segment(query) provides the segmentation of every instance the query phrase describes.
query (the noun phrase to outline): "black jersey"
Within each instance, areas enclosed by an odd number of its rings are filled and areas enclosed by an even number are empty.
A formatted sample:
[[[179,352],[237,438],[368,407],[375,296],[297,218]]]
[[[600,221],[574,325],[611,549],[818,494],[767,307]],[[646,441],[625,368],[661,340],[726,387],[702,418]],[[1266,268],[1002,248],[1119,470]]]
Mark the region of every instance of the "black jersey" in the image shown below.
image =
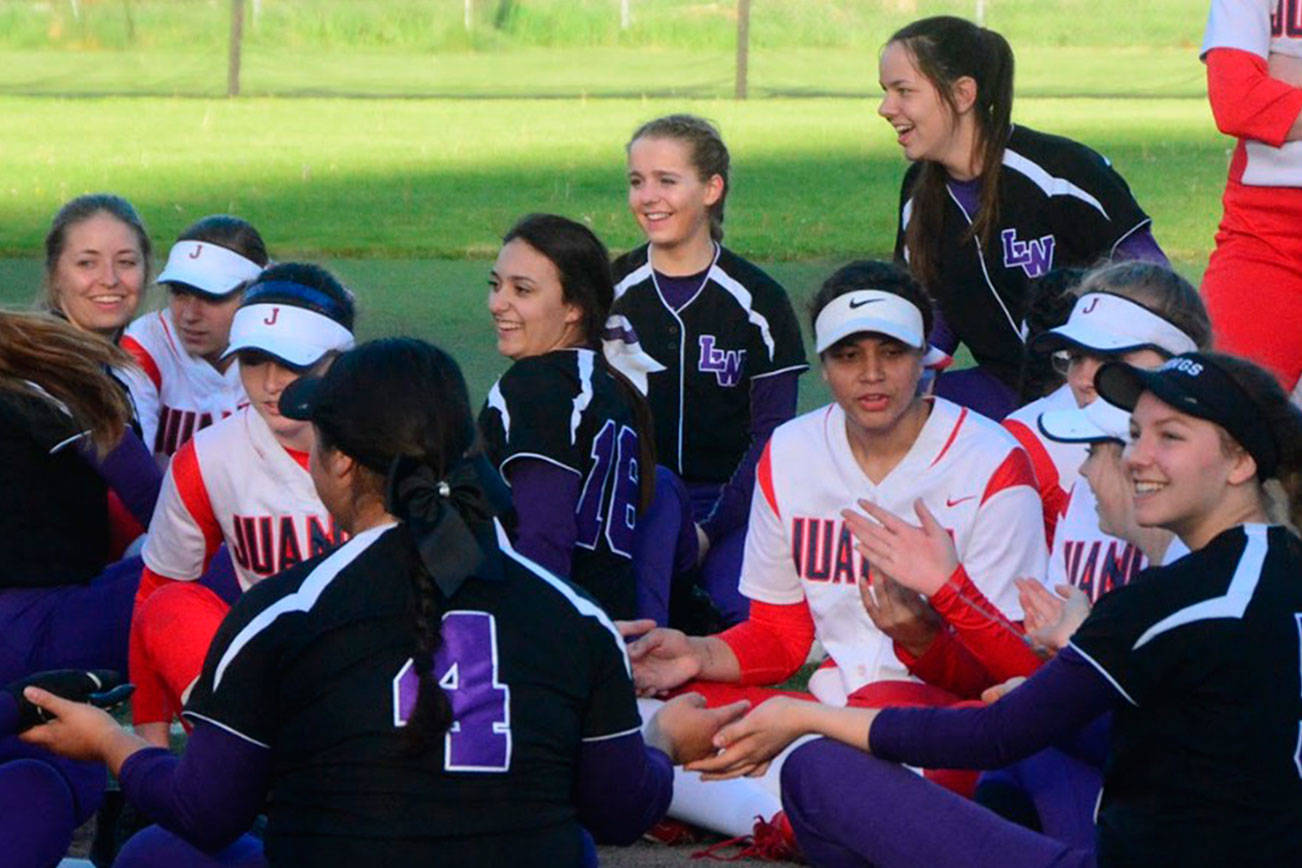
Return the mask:
[[[798,323],[784,288],[758,268],[720,245],[699,291],[679,310],[672,309],[661,296],[648,257],[646,244],[618,258],[613,265],[616,284],[612,314],[623,316],[635,331],[642,350],[664,367],[648,376],[648,399],[655,424],[657,460],[690,482],[726,483],[750,446],[750,385],[753,380],[787,371],[803,371],[807,366]]]
[[[576,474],[581,481],[580,496],[575,508],[576,537],[569,579],[589,592],[613,618],[633,618],[636,614],[635,580],[631,557],[640,492],[639,439],[633,410],[602,359],[592,350],[573,347],[519,360],[493,385],[478,419],[488,457],[509,484],[509,462],[521,458],[542,460]],[[535,509],[548,504],[527,504]]]
[[[1144,571],[1130,584],[1104,596],[1070,642],[1125,696],[1115,715],[1099,817],[1099,864],[1174,865],[1302,864],[1302,625],[1302,542],[1282,527],[1247,525],[1225,531],[1201,549],[1167,566]]]
[[[1111,256],[1120,242],[1152,222],[1136,202],[1126,183],[1105,158],[1084,145],[1065,138],[1041,133],[1019,125],[1014,127],[1003,155],[998,184],[998,219],[984,247],[967,235],[973,219],[951,192],[944,218],[936,284],[927,287],[950,326],[978,361],[1011,386],[1017,386],[1023,350],[1022,329],[1031,282],[1056,267],[1087,267]],[[904,232],[913,211],[912,191],[922,167],[915,162],[904,175],[896,247],[896,258],[904,257]]]
[[[372,841],[389,865],[577,865],[581,840],[572,800],[580,742],[633,733],[640,727],[628,661],[614,626],[592,600],[505,547],[446,598],[433,674],[449,697],[456,721],[439,748],[412,756],[402,732],[416,698],[417,678],[412,666],[414,594],[410,573],[416,555],[404,528],[388,525],[364,531],[334,551],[262,582],[246,592],[220,626],[184,714],[271,749],[272,761],[265,851],[274,864],[311,865],[355,864],[356,854]]]
[[[4,523],[0,536],[0,588],[52,586],[87,583],[103,569],[109,552],[109,530],[106,483],[79,451],[83,433],[72,417],[51,398],[5,389],[0,390],[0,502],[3,506]]]

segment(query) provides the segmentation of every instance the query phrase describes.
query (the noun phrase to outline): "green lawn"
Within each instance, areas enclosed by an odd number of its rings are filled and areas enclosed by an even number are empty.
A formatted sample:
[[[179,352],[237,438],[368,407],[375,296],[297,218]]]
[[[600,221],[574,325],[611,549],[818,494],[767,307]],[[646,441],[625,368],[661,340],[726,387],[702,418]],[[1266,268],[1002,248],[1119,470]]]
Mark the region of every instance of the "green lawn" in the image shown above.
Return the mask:
[[[530,210],[550,210],[588,220],[615,250],[634,244],[638,235],[624,205],[623,144],[637,122],[668,111],[689,109],[719,122],[734,154],[733,194],[729,201],[728,242],[742,253],[761,260],[801,260],[887,253],[893,242],[899,179],[906,165],[869,99],[663,100],[512,100],[184,99],[148,98],[64,99],[0,97],[0,154],[0,256],[31,256],[59,203],[83,191],[110,189],[134,200],[162,245],[196,216],[217,211],[236,212],[260,225],[276,255],[324,255],[385,258],[489,256],[512,219]],[[1218,215],[1229,141],[1215,132],[1206,103],[1197,99],[1020,99],[1016,120],[1083,140],[1111,157],[1155,221],[1157,238],[1181,264],[1198,269],[1206,259]]]

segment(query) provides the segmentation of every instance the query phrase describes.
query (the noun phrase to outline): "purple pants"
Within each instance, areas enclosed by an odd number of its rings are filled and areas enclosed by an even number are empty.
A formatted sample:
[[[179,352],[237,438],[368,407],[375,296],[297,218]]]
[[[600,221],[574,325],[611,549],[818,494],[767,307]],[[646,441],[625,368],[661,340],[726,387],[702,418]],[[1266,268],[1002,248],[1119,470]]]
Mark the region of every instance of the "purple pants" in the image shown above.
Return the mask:
[[[876,758],[841,743],[822,739],[804,744],[789,756],[781,771],[782,802],[802,851],[812,864],[820,866],[1009,866],[1013,868],[1062,868],[1095,865],[1094,851],[1078,849],[1003,819],[972,802],[931,783],[902,766]]]
[[[934,394],[971,409],[997,421],[1001,420],[1013,410],[1021,405],[1020,397],[999,378],[979,366],[961,370],[943,372],[936,378]]]
[[[15,759],[0,763],[0,865],[4,868],[47,868],[58,863],[69,847],[77,821],[74,794],[65,776],[47,761],[33,759]],[[101,766],[99,776],[105,775]]]
[[[744,524],[713,542],[700,569],[698,581],[729,626],[745,621],[749,613],[749,600],[738,589],[745,543],[746,525]],[[692,521],[701,522],[711,513],[719,496],[722,485],[708,483],[694,483],[686,485],[691,499]]]
[[[127,671],[127,642],[132,606],[143,564],[137,556],[114,564],[87,585],[0,590],[0,683],[6,683],[38,671],[63,668],[106,668]],[[0,804],[15,805],[22,809],[0,811],[0,841],[29,840],[28,849],[39,850],[39,841],[62,840],[65,851],[73,830],[98,808],[108,779],[103,764],[71,761],[25,744],[11,736],[0,739]],[[0,852],[0,865],[6,865],[7,854]]]
[[[697,556],[698,545],[691,519],[691,500],[686,487],[680,478],[666,467],[656,465],[655,495],[648,509],[638,517],[632,554],[637,586],[637,617],[653,619],[659,626],[667,626],[671,583],[675,575],[689,571],[694,567]]]
[[[982,784],[990,782],[1010,787],[1025,794],[1034,806],[1043,834],[1081,850],[1094,850],[1096,834],[1094,812],[1102,786],[1102,774],[1098,768],[1051,747],[1006,768],[984,774],[981,779]]]

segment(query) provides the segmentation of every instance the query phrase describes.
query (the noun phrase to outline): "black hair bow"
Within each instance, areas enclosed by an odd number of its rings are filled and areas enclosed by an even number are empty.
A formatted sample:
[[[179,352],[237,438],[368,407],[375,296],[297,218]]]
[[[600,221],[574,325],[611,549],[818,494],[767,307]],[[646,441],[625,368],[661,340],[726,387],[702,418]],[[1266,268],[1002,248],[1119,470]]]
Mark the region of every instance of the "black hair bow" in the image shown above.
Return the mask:
[[[406,524],[415,542],[422,563],[445,595],[450,597],[464,581],[483,566],[486,555],[470,526],[481,525],[491,519],[492,513],[480,487],[478,475],[470,461],[462,460],[453,465],[441,480],[429,465],[415,458],[400,456],[391,463],[386,489],[386,509]]]

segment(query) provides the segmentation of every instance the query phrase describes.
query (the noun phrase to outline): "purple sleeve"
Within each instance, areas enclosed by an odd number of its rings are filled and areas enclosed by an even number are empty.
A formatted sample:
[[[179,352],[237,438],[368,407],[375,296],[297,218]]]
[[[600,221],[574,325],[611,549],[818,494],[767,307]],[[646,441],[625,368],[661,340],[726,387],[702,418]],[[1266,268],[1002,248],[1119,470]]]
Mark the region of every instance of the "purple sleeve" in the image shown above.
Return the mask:
[[[162,826],[207,852],[221,849],[246,832],[262,808],[268,788],[271,765],[271,751],[200,720],[191,734],[184,754],[179,758],[162,748],[147,748],[128,757],[118,774],[125,797],[131,804]]]
[[[128,427],[119,444],[101,459],[96,456],[93,445],[86,439],[81,446],[81,454],[96,470],[140,524],[148,528],[160,490],[163,474],[156,460],[135,432]]]
[[[794,417],[796,411],[798,383],[801,370],[793,370],[751,380],[750,389],[751,418],[750,422],[751,444],[727,483],[723,488],[710,515],[700,524],[712,544],[731,531],[744,525],[748,519],[755,478],[756,467],[774,429]]]
[[[518,458],[508,464],[506,470],[517,521],[515,546],[518,551],[559,576],[570,576],[572,555],[577,536],[575,511],[579,497],[581,478],[573,472],[540,459]]]
[[[894,708],[882,710],[872,724],[869,739],[871,753],[881,758],[927,768],[995,769],[1014,763],[1071,734],[1113,707],[1122,695],[1079,653],[1068,646],[1017,688],[992,705],[979,708]]]
[[[1128,236],[1114,249],[1113,260],[1138,260],[1152,263],[1170,268],[1170,262],[1153,237],[1150,224],[1134,232]]]
[[[952,356],[959,345],[959,339],[956,333],[952,330],[939,308],[933,305],[933,325],[929,337],[929,343],[933,346]]]
[[[601,843],[624,845],[632,843],[652,825],[661,819],[668,808],[672,792],[672,763],[662,751],[645,745],[639,732],[634,732],[620,737],[586,742],[581,745],[577,765],[576,805],[579,821]]]

